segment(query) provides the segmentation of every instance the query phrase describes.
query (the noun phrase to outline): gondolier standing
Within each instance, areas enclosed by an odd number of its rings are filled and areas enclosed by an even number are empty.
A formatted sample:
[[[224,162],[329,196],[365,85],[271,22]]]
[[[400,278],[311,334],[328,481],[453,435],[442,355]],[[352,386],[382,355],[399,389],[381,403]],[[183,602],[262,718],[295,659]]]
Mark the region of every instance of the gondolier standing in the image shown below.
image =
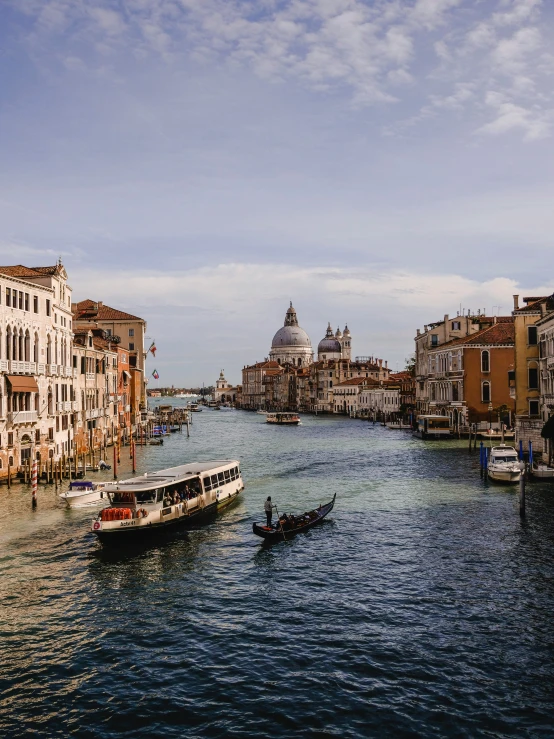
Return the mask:
[[[271,496],[268,497],[264,504],[264,508],[266,515],[267,526],[270,527],[272,524],[272,510],[277,507],[271,503]]]

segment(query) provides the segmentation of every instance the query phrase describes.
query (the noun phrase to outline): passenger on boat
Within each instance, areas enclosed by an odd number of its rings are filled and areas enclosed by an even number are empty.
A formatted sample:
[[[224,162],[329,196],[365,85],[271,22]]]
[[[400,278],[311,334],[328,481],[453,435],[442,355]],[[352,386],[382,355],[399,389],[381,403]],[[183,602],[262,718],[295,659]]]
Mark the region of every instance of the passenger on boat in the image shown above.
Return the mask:
[[[164,497],[164,506],[170,506],[172,502],[172,499],[169,493],[167,491]]]

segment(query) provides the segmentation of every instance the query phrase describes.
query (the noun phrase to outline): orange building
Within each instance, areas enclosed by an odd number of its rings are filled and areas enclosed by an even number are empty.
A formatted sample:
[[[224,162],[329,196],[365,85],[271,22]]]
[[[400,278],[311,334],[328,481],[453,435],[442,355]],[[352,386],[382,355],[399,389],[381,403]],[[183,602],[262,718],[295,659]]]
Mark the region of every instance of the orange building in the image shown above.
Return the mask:
[[[513,319],[509,317],[502,317],[496,323],[469,336],[455,339],[429,351],[429,372],[428,379],[430,412],[449,416],[454,430],[470,424],[485,421],[497,424],[501,415],[503,421],[511,424],[515,407],[515,394],[513,386],[513,377],[515,357],[515,335]]]

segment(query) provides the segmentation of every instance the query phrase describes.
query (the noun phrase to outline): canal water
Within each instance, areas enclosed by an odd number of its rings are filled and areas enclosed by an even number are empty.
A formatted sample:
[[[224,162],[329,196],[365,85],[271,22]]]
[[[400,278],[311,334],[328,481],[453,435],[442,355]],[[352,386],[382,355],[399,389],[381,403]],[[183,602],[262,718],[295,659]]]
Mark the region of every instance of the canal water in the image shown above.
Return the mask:
[[[104,551],[89,532],[92,511],[65,511],[53,486],[40,486],[38,510],[32,512],[29,488],[1,489],[0,530],[1,736],[75,737],[533,737],[553,735],[554,485],[529,485],[526,520],[520,520],[515,489],[484,484],[479,478],[478,453],[468,454],[465,442],[423,442],[404,432],[345,418],[305,416],[299,428],[266,426],[264,416],[237,411],[207,409],[195,416],[190,438],[174,433],[162,447],[138,447],[139,473],[197,459],[240,458],[246,487],[241,499],[213,523],[131,552]],[[281,511],[304,511],[327,501],[337,492],[336,508],[324,525],[292,540],[265,549],[251,531],[253,521],[263,519],[263,501],[270,494]],[[130,473],[128,451],[122,450],[122,474]]]

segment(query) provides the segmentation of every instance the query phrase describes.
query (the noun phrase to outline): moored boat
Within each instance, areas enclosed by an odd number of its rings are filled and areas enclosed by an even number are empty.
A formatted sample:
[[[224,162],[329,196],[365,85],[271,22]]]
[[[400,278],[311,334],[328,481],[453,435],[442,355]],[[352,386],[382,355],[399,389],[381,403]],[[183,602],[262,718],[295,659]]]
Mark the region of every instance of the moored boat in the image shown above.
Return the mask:
[[[531,473],[533,477],[541,479],[554,479],[554,468],[545,463],[541,461],[533,462],[531,469]]]
[[[266,413],[266,423],[281,425],[298,425],[300,422],[300,418],[297,413],[287,412],[276,412],[272,413]]]
[[[333,509],[336,497],[336,492],[329,504],[321,505],[316,509],[296,516],[285,514],[281,516],[276,524],[269,527],[262,523],[253,523],[253,533],[261,537],[265,540],[275,542],[285,540],[322,522],[323,520]]]
[[[450,421],[448,417],[436,415],[420,415],[417,419],[417,427],[414,431],[414,435],[426,440],[429,439],[450,438],[451,434]]]
[[[238,461],[234,460],[194,462],[105,485],[104,493],[109,498],[110,506],[103,509],[92,523],[92,530],[102,542],[116,543],[126,539],[131,535],[138,537],[162,530],[186,525],[213,514],[233,502],[244,488]]]
[[[70,483],[69,490],[58,496],[66,503],[69,508],[74,508],[91,506],[100,504],[108,498],[104,491],[107,483],[98,483],[80,480]]]
[[[491,449],[487,467],[487,473],[489,478],[493,481],[507,483],[518,483],[521,477],[522,471],[522,466],[519,462],[516,449],[504,444],[502,444]]]

